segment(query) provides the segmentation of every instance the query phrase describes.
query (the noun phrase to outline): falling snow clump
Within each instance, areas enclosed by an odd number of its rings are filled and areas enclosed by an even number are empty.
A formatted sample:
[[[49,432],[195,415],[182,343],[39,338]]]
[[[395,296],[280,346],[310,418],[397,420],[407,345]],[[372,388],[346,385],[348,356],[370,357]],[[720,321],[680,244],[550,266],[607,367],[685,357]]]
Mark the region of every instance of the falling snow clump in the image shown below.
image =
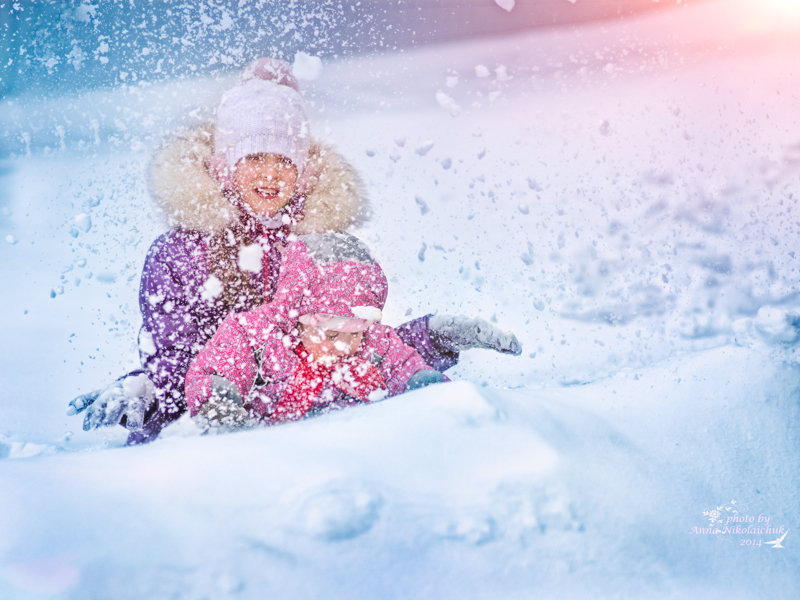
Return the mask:
[[[238,259],[240,270],[256,273],[260,273],[262,269],[262,261],[263,251],[260,244],[251,244],[253,245],[244,246],[239,249],[239,255]]]
[[[515,0],[495,0],[495,3],[501,8],[509,12],[513,10],[515,6]]]
[[[297,52],[295,56],[292,68],[294,74],[298,79],[303,80],[312,81],[318,79],[322,72],[323,68],[322,62],[320,58],[303,52]]]

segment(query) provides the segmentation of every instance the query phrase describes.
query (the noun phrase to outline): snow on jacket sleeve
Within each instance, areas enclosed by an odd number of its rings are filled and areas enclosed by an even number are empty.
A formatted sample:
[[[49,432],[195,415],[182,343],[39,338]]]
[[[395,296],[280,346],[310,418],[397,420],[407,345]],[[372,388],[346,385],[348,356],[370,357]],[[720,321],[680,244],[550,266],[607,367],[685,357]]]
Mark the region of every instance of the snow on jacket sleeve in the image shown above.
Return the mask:
[[[140,333],[140,353],[143,365],[155,387],[160,411],[168,423],[180,416],[186,408],[183,392],[185,375],[193,357],[211,335],[221,315],[215,314],[213,305],[203,298],[203,290],[209,277],[204,262],[199,258],[200,246],[188,233],[174,230],[157,239],[149,250],[142,273],[139,300],[143,321]]]
[[[370,331],[370,336],[374,338],[379,349],[378,353],[381,357],[379,369],[385,378],[388,396],[393,396],[404,392],[409,381],[414,375],[420,371],[431,369],[414,348],[406,344],[392,328],[384,325],[375,325]]]
[[[185,383],[186,401],[191,415],[196,417],[201,406],[210,399],[214,388],[212,377],[220,377],[236,387],[242,399],[246,399],[258,373],[258,363],[251,341],[257,324],[247,323],[254,310],[248,313],[234,314],[227,316],[215,333],[191,364],[187,374]]]

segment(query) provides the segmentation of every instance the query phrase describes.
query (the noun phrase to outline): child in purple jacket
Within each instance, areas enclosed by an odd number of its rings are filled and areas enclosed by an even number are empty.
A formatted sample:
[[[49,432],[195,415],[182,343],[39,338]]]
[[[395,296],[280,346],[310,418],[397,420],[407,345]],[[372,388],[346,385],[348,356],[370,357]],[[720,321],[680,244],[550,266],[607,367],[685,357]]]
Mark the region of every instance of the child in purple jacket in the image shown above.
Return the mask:
[[[163,427],[187,412],[183,383],[190,364],[228,314],[250,310],[270,300],[275,290],[283,250],[290,235],[343,231],[363,221],[367,209],[362,183],[355,172],[339,154],[311,138],[304,102],[287,63],[263,58],[248,68],[241,83],[227,92],[220,101],[214,123],[179,136],[157,153],[149,169],[150,190],[172,227],[152,244],[145,260],[138,297],[143,321],[138,341],[143,368],[122,377],[108,387],[73,399],[69,413],[86,412],[83,429],[121,424],[130,430],[128,444],[153,440]],[[517,354],[521,351],[515,336],[502,333],[484,320],[462,317],[432,316],[419,318],[396,329],[399,336],[418,351],[427,363],[441,371],[457,362],[459,350],[480,347]]]
[[[383,272],[362,242],[347,234],[305,235],[287,248],[274,300],[247,312],[228,316],[193,362],[186,377],[186,399],[191,414],[205,426],[229,429],[259,423],[270,425],[303,418],[320,412],[399,394],[408,389],[443,380],[442,374],[430,368],[413,348],[405,344],[393,329],[379,322],[387,294],[388,284]]]

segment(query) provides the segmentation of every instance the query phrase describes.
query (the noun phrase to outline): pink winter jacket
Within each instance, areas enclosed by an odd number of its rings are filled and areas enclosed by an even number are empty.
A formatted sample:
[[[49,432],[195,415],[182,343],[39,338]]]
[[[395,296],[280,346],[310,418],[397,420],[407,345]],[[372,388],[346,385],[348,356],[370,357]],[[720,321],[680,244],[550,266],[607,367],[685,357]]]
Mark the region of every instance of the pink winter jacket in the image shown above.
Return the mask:
[[[235,386],[243,405],[254,418],[268,424],[277,404],[287,391],[289,384],[301,361],[294,349],[297,343],[288,327],[279,325],[286,322],[275,314],[274,306],[267,304],[247,312],[228,316],[205,347],[195,359],[188,372],[185,385],[187,403],[192,416],[197,416],[201,406],[209,400],[215,385]],[[365,333],[356,357],[376,365],[385,382],[385,392],[388,397],[402,393],[413,376],[421,371],[432,371],[414,349],[404,343],[390,326],[375,323]],[[307,414],[330,408],[336,408],[357,402],[328,381]]]

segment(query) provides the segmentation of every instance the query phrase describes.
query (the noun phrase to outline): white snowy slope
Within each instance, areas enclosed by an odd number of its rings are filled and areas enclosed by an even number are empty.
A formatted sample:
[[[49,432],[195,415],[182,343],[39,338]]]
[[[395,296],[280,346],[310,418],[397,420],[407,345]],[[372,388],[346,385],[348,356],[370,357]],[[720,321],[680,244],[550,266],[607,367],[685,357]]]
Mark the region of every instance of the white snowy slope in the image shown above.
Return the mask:
[[[30,153],[0,162],[3,297],[0,386],[0,599],[170,598],[796,598],[800,592],[798,509],[800,505],[800,275],[796,266],[800,217],[800,9],[790,2],[733,0],[687,3],[643,17],[331,62],[302,84],[315,112],[316,131],[333,141],[366,177],[375,217],[359,234],[368,241],[390,278],[389,323],[431,310],[481,315],[518,334],[525,350],[521,358],[467,351],[449,382],[377,404],[287,426],[222,436],[200,436],[184,421],[151,446],[123,448],[124,431],[81,432],[79,419],[63,416],[67,399],[136,366],[137,284],[144,252],[162,228],[149,204],[143,175],[148,157],[163,132],[200,118],[229,81],[174,82],[144,89],[97,92],[55,103],[29,98],[0,104],[0,121],[25,139],[43,114],[63,127],[60,144],[47,148],[30,135]]]

